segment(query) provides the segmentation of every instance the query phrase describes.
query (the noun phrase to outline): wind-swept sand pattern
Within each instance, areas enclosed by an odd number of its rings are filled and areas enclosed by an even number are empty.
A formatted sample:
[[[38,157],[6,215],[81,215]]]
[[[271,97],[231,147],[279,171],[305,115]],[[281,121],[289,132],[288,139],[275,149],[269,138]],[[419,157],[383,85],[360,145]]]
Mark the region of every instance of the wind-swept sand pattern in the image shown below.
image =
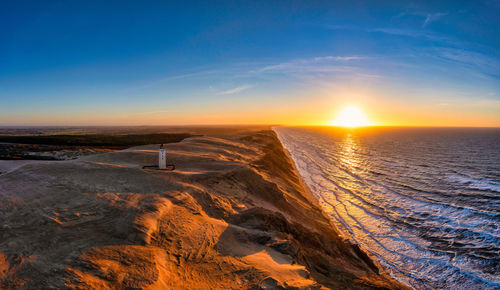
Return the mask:
[[[405,288],[384,273],[379,274],[379,265],[370,259],[358,248],[341,239],[303,184],[290,160],[272,130],[246,134],[197,137],[166,145],[168,162],[176,165],[176,171],[162,171],[142,169],[143,165],[156,164],[158,145],[141,146],[120,151],[83,157],[78,160],[30,163],[0,175],[0,288],[15,288],[23,286],[27,288],[172,288],[207,289],[292,288],[348,288],[357,289],[388,288]]]

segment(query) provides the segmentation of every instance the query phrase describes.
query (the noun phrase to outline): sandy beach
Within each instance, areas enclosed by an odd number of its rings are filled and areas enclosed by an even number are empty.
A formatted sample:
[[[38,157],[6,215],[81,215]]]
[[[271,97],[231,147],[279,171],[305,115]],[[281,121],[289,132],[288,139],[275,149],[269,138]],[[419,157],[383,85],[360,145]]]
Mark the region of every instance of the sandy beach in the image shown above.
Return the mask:
[[[205,289],[405,289],[404,285],[394,281],[376,261],[371,259],[360,249],[341,238],[299,176],[292,161],[282,147],[274,132],[268,130],[257,132],[193,137],[166,146],[168,162],[176,165],[176,171],[161,171],[141,168],[157,162],[158,144],[134,147],[119,151],[87,156],[74,160],[48,162],[30,161],[19,166],[13,161],[3,163],[0,178],[0,289],[10,289],[24,287],[28,289],[52,288]]]

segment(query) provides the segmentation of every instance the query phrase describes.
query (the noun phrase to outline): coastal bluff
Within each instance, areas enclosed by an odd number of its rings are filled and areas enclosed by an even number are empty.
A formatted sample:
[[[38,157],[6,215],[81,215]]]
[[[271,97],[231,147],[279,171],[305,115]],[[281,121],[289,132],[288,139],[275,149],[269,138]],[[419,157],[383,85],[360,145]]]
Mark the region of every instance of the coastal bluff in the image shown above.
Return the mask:
[[[119,151],[81,157],[75,160],[29,163],[0,175],[0,289],[23,288],[27,289],[66,288],[96,289],[403,289],[407,287],[392,279],[384,269],[356,246],[339,236],[300,177],[294,165],[272,130],[255,132],[191,137],[166,146],[167,161],[176,165],[176,171],[142,169],[146,165],[157,164],[158,145],[139,146]]]

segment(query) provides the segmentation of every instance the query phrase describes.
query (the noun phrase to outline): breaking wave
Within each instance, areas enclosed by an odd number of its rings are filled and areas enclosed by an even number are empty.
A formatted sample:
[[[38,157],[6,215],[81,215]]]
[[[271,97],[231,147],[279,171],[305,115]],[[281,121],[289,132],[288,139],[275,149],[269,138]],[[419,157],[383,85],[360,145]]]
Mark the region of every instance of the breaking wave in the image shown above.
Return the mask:
[[[460,184],[466,185],[470,188],[474,189],[478,189],[487,191],[491,191],[500,192],[500,183],[496,183],[484,178],[476,178],[468,176],[462,175],[452,175],[447,178],[448,180],[456,182]]]

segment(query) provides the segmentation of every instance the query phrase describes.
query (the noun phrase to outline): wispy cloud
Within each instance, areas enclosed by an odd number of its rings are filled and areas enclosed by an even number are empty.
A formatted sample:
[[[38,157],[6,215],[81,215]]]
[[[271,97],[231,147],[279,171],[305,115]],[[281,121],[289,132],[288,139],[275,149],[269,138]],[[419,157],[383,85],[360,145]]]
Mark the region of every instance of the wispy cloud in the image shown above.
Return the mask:
[[[450,37],[445,36],[429,30],[422,27],[416,28],[402,28],[405,26],[389,27],[382,27],[374,28],[370,27],[354,26],[328,25],[327,28],[333,30],[340,30],[359,31],[371,33],[383,33],[396,36],[405,36],[414,38],[418,38],[442,42],[447,44],[459,46],[464,44],[458,42],[457,40]],[[426,25],[433,21],[438,20],[431,17]],[[427,17],[425,13],[421,15]],[[402,14],[407,14],[407,11]],[[400,17],[399,15],[394,17]]]
[[[354,80],[362,80],[368,82],[377,82],[382,80],[383,76],[379,74],[373,68],[373,64],[380,61],[379,57],[374,57],[354,55],[355,56],[320,56],[303,59],[295,59],[275,64],[271,64],[250,72],[260,79],[271,79],[289,82],[293,80],[293,82],[317,86],[329,86],[335,83],[345,80],[353,81]]]
[[[366,31],[371,32],[378,32],[393,35],[401,36],[405,36],[417,38],[433,38],[431,34],[426,33],[409,29],[393,28],[372,28],[374,29],[369,29]]]
[[[243,85],[241,86],[240,86],[230,89],[218,92],[217,94],[220,95],[227,95],[236,94],[251,88],[255,86],[251,85]]]
[[[438,20],[439,19],[444,16],[448,14],[446,13],[428,13],[426,17],[424,22],[422,26],[423,27],[425,28],[427,26],[431,23]]]
[[[306,71],[310,70],[321,71],[330,70],[335,67],[336,68],[341,67],[344,63],[362,59],[367,58],[360,56],[321,56],[308,59],[298,59],[271,65],[265,66],[256,72],[277,71],[285,71],[302,70]]]
[[[322,57],[316,57],[315,56],[314,61],[320,62],[318,61],[344,61],[359,60],[363,58],[364,57],[356,56],[324,56]]]
[[[496,79],[500,78],[500,74],[498,73],[500,70],[500,62],[495,58],[485,55],[481,53],[462,49],[448,48],[437,48],[432,51],[432,55],[441,59],[448,61],[454,62],[470,68],[490,78],[494,78]]]
[[[464,43],[453,38],[422,29],[415,29],[393,28],[386,28],[382,27],[380,28],[375,28],[366,30],[367,32],[376,33],[382,33],[391,35],[415,38],[436,42],[440,43],[444,45],[453,46],[464,46]]]
[[[399,15],[394,16],[394,18],[401,18],[409,16],[414,16],[421,17],[425,18],[422,24],[422,28],[426,27],[433,22],[437,21],[438,20],[444,16],[448,15],[448,13],[437,12],[435,13],[429,13],[418,11],[407,11],[397,14]]]

